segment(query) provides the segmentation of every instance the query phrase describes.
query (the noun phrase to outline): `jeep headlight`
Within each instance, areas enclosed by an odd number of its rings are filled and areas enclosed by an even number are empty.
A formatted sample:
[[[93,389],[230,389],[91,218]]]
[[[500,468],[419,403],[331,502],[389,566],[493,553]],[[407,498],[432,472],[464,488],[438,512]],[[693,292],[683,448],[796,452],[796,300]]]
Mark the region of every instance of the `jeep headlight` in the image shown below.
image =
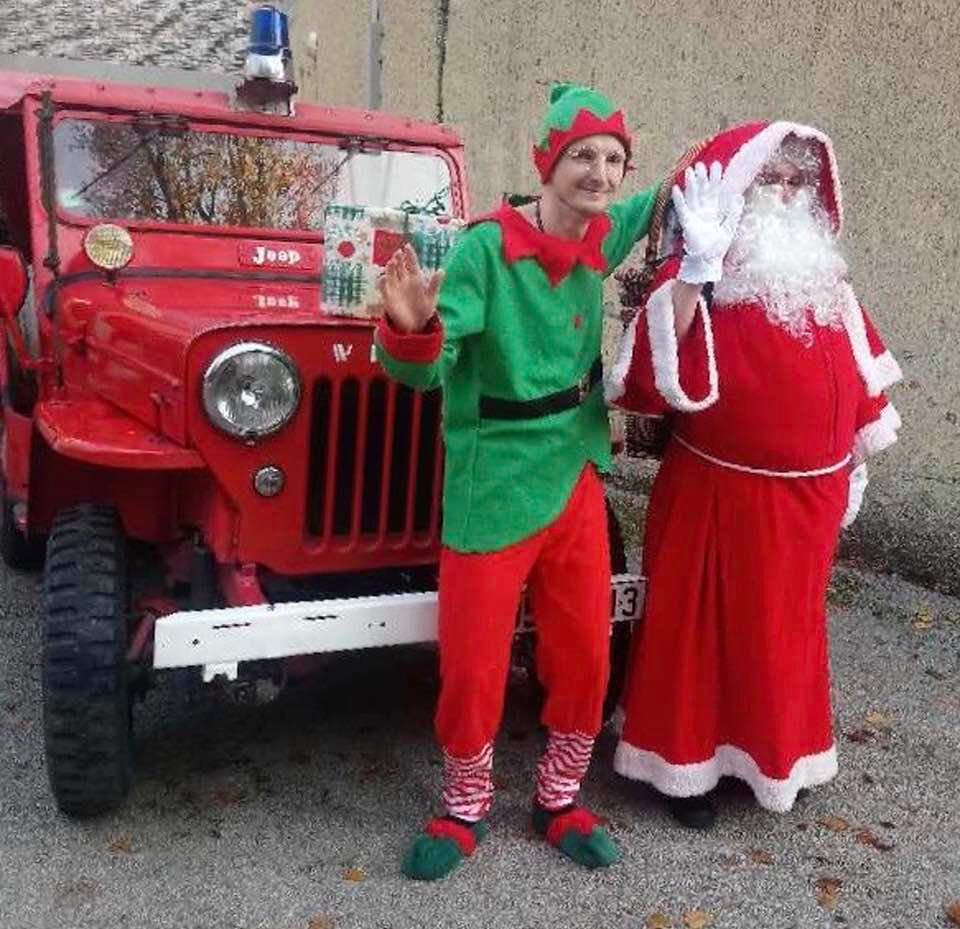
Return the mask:
[[[205,410],[213,425],[232,436],[244,439],[257,439],[277,431],[291,419],[299,405],[301,391],[299,375],[294,364],[288,356],[274,347],[261,343],[248,342],[235,345],[218,355],[207,369],[203,379],[202,391]]]

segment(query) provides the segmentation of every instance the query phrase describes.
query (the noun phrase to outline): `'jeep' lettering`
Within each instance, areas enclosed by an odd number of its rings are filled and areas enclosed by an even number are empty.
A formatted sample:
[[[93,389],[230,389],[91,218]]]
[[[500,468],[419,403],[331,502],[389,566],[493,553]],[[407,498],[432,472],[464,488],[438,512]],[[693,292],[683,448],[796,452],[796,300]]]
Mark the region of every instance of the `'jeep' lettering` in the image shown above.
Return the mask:
[[[256,246],[252,260],[254,264],[261,265],[276,265],[276,264],[293,266],[299,264],[301,259],[301,254],[297,251],[292,249],[288,250],[284,249],[276,250],[262,246]]]
[[[244,242],[238,244],[238,257],[240,265],[259,268],[281,267],[307,271],[317,269],[319,260],[319,251],[315,246],[303,245],[292,246],[279,243],[270,243]]]

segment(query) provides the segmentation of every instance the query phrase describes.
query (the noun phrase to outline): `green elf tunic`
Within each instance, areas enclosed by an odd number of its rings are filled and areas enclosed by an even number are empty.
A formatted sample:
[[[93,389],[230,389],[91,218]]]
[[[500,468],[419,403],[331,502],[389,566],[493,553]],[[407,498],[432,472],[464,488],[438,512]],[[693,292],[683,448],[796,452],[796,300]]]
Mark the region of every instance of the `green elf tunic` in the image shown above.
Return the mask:
[[[602,283],[647,232],[657,190],[653,187],[613,205],[607,213],[592,220],[582,241],[563,240],[540,232],[519,212],[507,206],[469,226],[449,254],[438,302],[439,318],[425,332],[401,335],[384,319],[377,330],[377,357],[391,377],[420,390],[443,387],[443,430],[446,450],[442,540],[445,545],[459,552],[491,552],[521,541],[550,524],[561,514],[584,467],[591,462],[602,472],[611,468],[609,424],[599,371],[603,314]],[[580,403],[561,411],[530,417],[530,404],[521,418],[504,418],[495,401],[539,401],[578,386],[587,392]]]

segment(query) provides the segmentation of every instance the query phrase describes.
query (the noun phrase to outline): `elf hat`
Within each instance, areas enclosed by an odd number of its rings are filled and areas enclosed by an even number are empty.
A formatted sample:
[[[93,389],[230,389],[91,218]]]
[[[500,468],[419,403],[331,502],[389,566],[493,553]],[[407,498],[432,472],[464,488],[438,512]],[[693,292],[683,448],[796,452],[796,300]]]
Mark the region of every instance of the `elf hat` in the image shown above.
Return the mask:
[[[549,106],[542,125],[540,141],[533,149],[533,159],[543,183],[547,183],[551,177],[555,164],[565,149],[576,140],[599,134],[613,135],[621,141],[625,148],[628,164],[631,154],[631,142],[622,110],[615,110],[612,104],[600,93],[585,86],[566,83],[556,83],[551,89]]]

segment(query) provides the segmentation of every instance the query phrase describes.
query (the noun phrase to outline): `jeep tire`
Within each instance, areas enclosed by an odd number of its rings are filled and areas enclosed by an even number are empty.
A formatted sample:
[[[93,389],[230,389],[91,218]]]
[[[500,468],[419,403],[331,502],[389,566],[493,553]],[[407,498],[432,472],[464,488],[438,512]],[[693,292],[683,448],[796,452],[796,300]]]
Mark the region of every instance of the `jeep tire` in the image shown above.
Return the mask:
[[[129,606],[125,536],[112,506],[84,504],[63,510],[56,518],[48,540],[46,565],[43,576],[43,721],[48,777],[59,809],[72,816],[87,817],[106,812],[120,803],[128,791],[131,777],[131,715],[126,658]]]

